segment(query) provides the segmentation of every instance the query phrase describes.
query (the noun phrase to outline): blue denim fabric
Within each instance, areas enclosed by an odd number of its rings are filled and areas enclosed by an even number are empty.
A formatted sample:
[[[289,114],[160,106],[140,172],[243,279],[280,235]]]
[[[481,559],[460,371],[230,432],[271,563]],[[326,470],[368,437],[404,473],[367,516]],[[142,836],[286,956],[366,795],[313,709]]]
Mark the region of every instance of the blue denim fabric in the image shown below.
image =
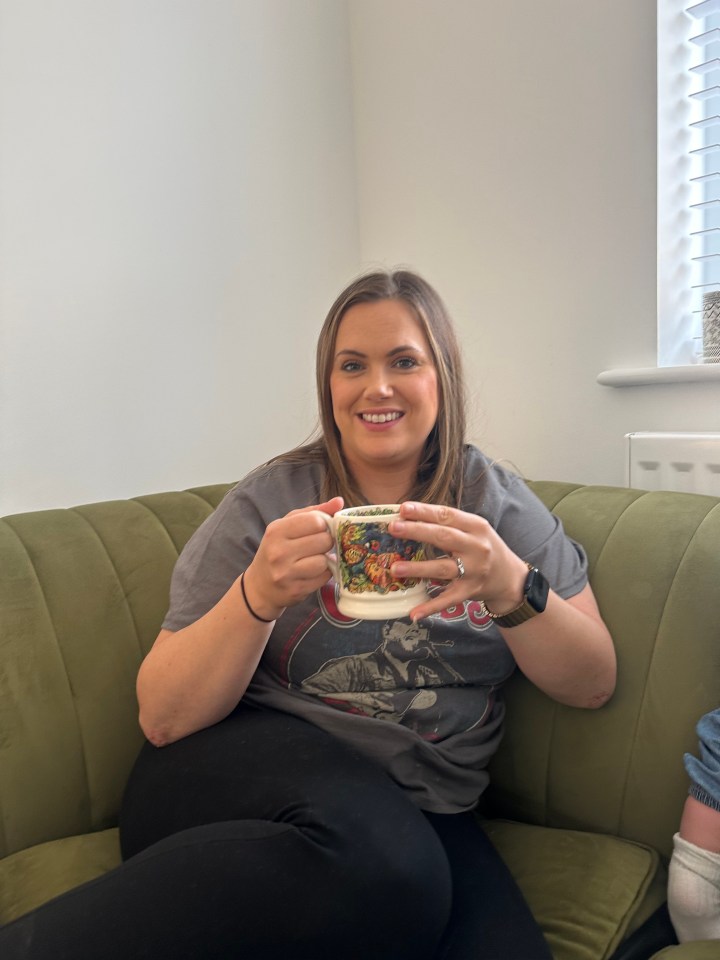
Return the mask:
[[[684,760],[685,768],[691,779],[690,794],[706,805],[720,812],[720,708],[703,716],[698,723],[696,729],[699,740],[699,758],[685,753]]]

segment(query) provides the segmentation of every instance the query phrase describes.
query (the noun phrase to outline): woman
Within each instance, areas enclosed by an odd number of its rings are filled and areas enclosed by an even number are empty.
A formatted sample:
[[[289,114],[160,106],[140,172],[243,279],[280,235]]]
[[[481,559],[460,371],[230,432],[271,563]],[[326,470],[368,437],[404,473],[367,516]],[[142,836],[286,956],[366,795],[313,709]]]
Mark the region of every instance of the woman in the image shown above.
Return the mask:
[[[2,957],[67,957],[223,957],[366,960],[549,959],[547,946],[512,879],[470,812],[487,783],[486,766],[500,739],[504,709],[498,690],[516,665],[543,691],[566,705],[598,708],[613,694],[615,654],[587,581],[585,555],[518,478],[490,464],[476,448],[464,446],[464,402],[460,356],[451,322],[437,293],[415,273],[371,273],[351,283],[331,308],[317,343],[317,378],[321,423],[320,439],[272,461],[239,483],[190,541],[174,572],[169,613],[138,677],[140,722],[147,739],[127,787],[121,819],[124,864],[110,874],[52,903],[0,932]],[[394,563],[394,576],[422,576],[436,584],[405,621],[349,621],[335,609],[326,556],[332,545],[324,518],[348,504],[403,503],[394,533],[434,545],[436,559]],[[318,682],[325,665],[363,654],[376,660],[356,689],[337,691],[337,669],[332,684]],[[389,670],[389,649],[409,662],[408,669]],[[421,656],[426,669],[412,669]]]

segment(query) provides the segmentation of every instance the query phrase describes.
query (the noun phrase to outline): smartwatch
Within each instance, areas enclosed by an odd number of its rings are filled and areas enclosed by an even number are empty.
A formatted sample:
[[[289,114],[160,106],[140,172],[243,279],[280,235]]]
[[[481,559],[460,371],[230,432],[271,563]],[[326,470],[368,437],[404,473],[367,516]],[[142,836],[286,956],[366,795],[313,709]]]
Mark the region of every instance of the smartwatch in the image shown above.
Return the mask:
[[[507,628],[517,626],[536,616],[544,611],[546,607],[549,589],[548,581],[537,568],[527,563],[529,570],[524,585],[522,602],[514,609],[504,615],[495,614],[485,606],[485,610],[488,615],[498,626]]]

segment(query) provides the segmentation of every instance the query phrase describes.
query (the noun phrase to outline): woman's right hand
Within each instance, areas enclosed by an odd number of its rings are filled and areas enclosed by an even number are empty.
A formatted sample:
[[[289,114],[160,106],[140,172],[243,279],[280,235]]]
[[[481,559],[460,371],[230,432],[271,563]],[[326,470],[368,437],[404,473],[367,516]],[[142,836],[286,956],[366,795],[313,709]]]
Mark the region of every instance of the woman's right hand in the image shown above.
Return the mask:
[[[343,498],[337,496],[326,502],[293,511],[269,524],[261,541],[256,554],[243,576],[248,599],[256,614],[266,620],[276,620],[286,608],[301,601],[327,582],[329,571],[326,554],[332,549],[333,541],[323,514],[332,516],[343,507]]]
[[[333,514],[343,506],[342,498],[337,497],[325,503],[294,511],[269,524],[253,560],[243,575],[243,584],[255,617],[244,602],[237,578],[220,600],[202,617],[178,631],[162,630],[140,668],[137,684],[141,726],[148,740],[157,746],[165,745],[221,720],[235,707],[254,675],[272,629],[272,623],[286,607],[295,604],[323,585],[329,577],[326,553],[333,546],[324,515]]]

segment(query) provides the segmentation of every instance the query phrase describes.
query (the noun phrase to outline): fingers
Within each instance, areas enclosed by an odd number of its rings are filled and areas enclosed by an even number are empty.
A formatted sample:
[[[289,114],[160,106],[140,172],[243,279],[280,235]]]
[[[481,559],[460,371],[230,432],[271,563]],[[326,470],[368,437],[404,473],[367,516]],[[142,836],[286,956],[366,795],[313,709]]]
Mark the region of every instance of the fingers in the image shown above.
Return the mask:
[[[316,509],[298,514],[286,516],[270,523],[261,542],[258,552],[271,566],[280,570],[293,566],[305,560],[320,559],[332,548],[333,540],[326,523],[326,514]],[[326,566],[323,558],[319,567]],[[309,564],[303,564],[306,569]]]
[[[291,511],[286,515],[288,517],[315,512],[321,512],[333,516],[339,510],[343,508],[344,502],[343,498],[339,496],[331,499],[323,503],[315,505],[311,505]]]
[[[471,600],[480,600],[483,594],[482,581],[477,577],[467,579],[463,561],[457,557],[444,557],[439,562],[443,565],[441,576],[436,572],[437,568],[434,564],[425,565],[425,573],[421,573],[422,563],[401,564],[411,568],[410,572],[403,572],[405,576],[422,576],[436,584],[439,588],[421,604],[411,610],[409,615],[412,620],[416,621],[455,606],[461,606],[465,602]],[[393,565],[393,575],[401,576],[395,569],[402,565],[398,563]],[[439,582],[444,580],[446,584],[443,588]]]
[[[407,502],[401,505],[401,519],[390,524],[391,533],[430,544],[442,553],[458,552],[466,543],[468,535],[475,537],[482,536],[489,527],[488,523],[482,518],[451,507],[433,504]]]
[[[461,605],[468,599],[462,592],[458,597],[454,597],[449,593],[449,589],[443,592],[412,609],[409,613],[410,619],[414,622],[441,612],[456,605]]]
[[[431,520],[425,510],[422,515],[416,514],[406,515],[401,511],[401,519],[390,524],[390,530],[395,535],[431,544],[441,553],[449,553],[457,542],[457,535],[460,531],[459,527],[448,522],[446,518],[441,521]]]
[[[394,577],[401,578],[416,577],[448,582],[459,579],[459,570],[456,558],[450,556],[422,561],[397,561],[392,564],[391,571]]]
[[[427,544],[433,547],[426,560],[409,563],[400,561],[393,565],[393,573],[399,577],[419,576],[429,579],[452,581],[460,578],[461,569],[456,557],[462,557],[462,573],[464,577],[471,567],[476,578],[485,575],[496,537],[488,522],[482,518],[447,506],[408,502],[401,505],[401,519],[392,523],[389,528],[393,534]]]
[[[254,578],[258,589],[267,600],[278,606],[286,607],[298,602],[324,584],[329,576],[326,554],[332,549],[333,540],[327,525],[328,517],[343,507],[343,498],[336,497],[322,503],[294,510],[268,524],[252,564]]]
[[[406,520],[423,521],[439,525],[460,527],[469,519],[474,519],[474,515],[468,514],[461,510],[444,505],[426,503],[414,501],[407,501],[401,505],[400,512],[401,518]]]
[[[332,516],[337,512],[342,509],[344,505],[343,497],[337,496],[322,504],[318,505],[317,509]]]
[[[300,545],[293,543],[290,547],[291,551],[298,547],[301,555],[324,553],[332,547],[332,538],[328,528],[328,517],[342,508],[343,500],[340,496],[323,503],[294,510],[268,524],[263,541],[270,543],[276,541],[283,544],[283,549],[287,549],[291,541],[307,541]]]
[[[334,515],[343,505],[343,499],[339,496],[323,503],[293,510],[283,517],[271,522],[266,529],[265,539],[277,539],[290,541],[301,540],[315,536],[321,538],[314,540],[310,539],[305,546],[311,553],[325,552],[331,548],[332,540],[328,527],[328,517]]]
[[[408,502],[401,505],[401,519],[391,524],[390,529],[395,535],[430,544],[440,556],[416,562],[398,561],[392,567],[393,576],[404,578],[416,576],[448,584],[443,591],[411,611],[411,616],[415,619],[438,612],[449,606],[469,600],[485,600],[492,609],[491,600],[498,599],[504,605],[519,592],[527,572],[526,564],[503,541],[487,520],[476,515],[443,505]]]

